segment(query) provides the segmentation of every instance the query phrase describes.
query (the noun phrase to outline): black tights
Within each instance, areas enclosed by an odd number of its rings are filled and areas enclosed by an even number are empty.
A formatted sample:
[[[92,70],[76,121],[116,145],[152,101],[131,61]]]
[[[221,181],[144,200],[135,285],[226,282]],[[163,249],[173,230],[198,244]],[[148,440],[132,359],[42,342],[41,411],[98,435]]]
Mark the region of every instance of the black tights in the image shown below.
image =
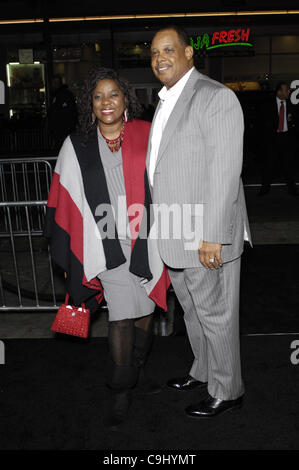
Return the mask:
[[[133,362],[133,353],[135,338],[135,327],[141,329],[150,334],[152,330],[153,322],[153,313],[135,320],[136,319],[128,319],[109,322],[108,340],[111,357],[116,365],[125,366],[130,366]]]

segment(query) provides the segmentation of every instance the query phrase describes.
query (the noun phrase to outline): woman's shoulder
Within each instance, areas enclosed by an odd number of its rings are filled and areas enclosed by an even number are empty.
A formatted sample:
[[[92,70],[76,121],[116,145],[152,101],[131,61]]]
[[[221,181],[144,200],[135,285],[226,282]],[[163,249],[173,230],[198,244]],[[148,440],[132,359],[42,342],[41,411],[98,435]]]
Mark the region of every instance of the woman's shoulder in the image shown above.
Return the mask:
[[[73,149],[72,139],[71,138],[71,134],[64,139],[64,140],[59,152],[59,154],[58,156],[60,157],[66,154],[71,150]]]
[[[72,133],[67,136],[63,142],[63,143],[59,151],[58,158],[63,159],[67,158],[69,155],[74,153],[75,148],[74,143],[74,139],[78,138],[78,136],[75,135],[77,134]],[[81,140],[79,137],[79,142]]]
[[[60,164],[66,164],[74,159],[78,159],[78,154],[80,154],[80,148],[86,146],[86,139],[84,135],[79,133],[75,131],[67,136],[64,141],[58,155],[57,162],[60,162]]]
[[[69,167],[73,160],[75,156],[74,148],[72,142],[71,137],[69,134],[65,139],[59,151],[56,162],[55,168],[55,172],[61,174],[62,172],[67,173],[67,168]]]

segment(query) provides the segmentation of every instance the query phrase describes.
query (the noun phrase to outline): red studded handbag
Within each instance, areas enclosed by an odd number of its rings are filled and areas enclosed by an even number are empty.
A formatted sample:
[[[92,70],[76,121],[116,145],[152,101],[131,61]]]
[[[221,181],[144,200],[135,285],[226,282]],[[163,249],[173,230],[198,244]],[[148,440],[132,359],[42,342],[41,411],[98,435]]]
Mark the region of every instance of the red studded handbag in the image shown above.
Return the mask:
[[[89,309],[86,309],[84,303],[79,307],[68,304],[69,300],[69,294],[67,293],[65,298],[65,302],[60,306],[51,328],[51,330],[56,332],[84,338],[87,338],[89,333],[90,315]]]

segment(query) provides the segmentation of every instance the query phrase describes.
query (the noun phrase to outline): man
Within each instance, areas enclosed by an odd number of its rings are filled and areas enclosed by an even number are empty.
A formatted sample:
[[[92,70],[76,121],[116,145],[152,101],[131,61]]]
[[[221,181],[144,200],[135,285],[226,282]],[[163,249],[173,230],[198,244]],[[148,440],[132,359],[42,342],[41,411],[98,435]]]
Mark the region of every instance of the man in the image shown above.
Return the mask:
[[[52,100],[47,113],[49,131],[54,140],[55,150],[59,150],[64,140],[69,134],[75,130],[77,119],[77,111],[74,97],[71,91],[69,90],[67,85],[63,84],[61,76],[55,75],[52,80]]]
[[[193,226],[200,214],[196,210],[197,205],[203,205],[202,239],[199,246],[189,250],[183,235],[180,239],[174,236],[167,239],[159,233],[158,243],[161,256],[168,268],[172,284],[184,311],[184,317],[189,338],[195,358],[189,376],[168,380],[168,386],[180,391],[208,387],[208,397],[186,409],[188,415],[196,417],[211,417],[229,409],[241,407],[244,391],[241,375],[239,341],[239,295],[240,257],[243,250],[244,236],[251,241],[242,183],[240,177],[242,167],[243,115],[238,101],[234,93],[223,85],[198,72],[193,65],[193,51],[187,35],[180,27],[172,26],[157,31],[152,41],[151,51],[153,73],[165,85],[159,93],[160,101],[155,114],[151,131],[147,159],[147,166],[154,204],[183,207],[186,203],[191,204],[190,220]]]
[[[293,196],[297,196],[297,190],[294,178],[295,170],[295,162],[294,157],[296,142],[296,132],[299,128],[296,110],[295,106],[288,100],[290,92],[287,82],[279,82],[276,87],[275,94],[268,103],[263,105],[260,115],[261,116],[262,144],[261,154],[262,166],[262,185],[258,196],[263,196],[269,193],[271,187],[273,167],[276,160],[279,167],[281,167],[288,186],[288,193]]]

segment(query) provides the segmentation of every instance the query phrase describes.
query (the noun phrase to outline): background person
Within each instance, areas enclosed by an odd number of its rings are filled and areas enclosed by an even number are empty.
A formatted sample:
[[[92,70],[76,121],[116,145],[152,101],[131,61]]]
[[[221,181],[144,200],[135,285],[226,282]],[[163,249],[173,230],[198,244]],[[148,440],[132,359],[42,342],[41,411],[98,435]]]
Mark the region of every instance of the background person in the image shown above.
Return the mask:
[[[289,100],[290,91],[287,82],[279,82],[276,87],[274,96],[262,107],[260,115],[261,117],[261,130],[262,134],[261,139],[262,143],[261,156],[262,178],[262,185],[258,196],[264,196],[270,192],[274,169],[276,166],[283,173],[288,189],[288,193],[294,197],[298,194],[295,182],[295,159],[296,135],[299,131],[299,125],[296,107]]]
[[[52,81],[52,88],[51,103],[48,110],[47,117],[48,127],[50,135],[53,138],[56,151],[60,149],[65,138],[75,130],[77,121],[77,110],[74,96],[66,84],[63,84],[61,76],[57,75],[54,75]]]

